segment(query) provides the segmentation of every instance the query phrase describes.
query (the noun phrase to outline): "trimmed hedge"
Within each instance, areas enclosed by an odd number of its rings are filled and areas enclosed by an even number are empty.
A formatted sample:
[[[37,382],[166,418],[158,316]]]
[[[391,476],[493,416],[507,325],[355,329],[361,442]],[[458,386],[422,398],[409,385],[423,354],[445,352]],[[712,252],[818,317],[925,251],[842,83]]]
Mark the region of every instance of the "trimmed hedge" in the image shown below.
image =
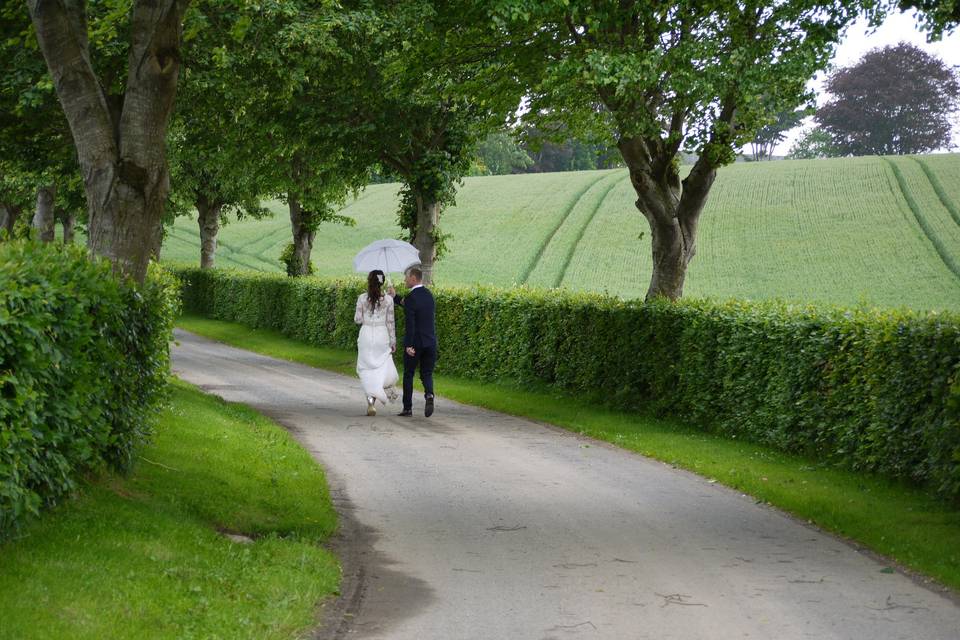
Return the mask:
[[[646,410],[696,423],[706,429],[771,445],[782,450],[816,456],[831,463],[927,484],[943,495],[960,499],[960,315],[791,305],[781,302],[746,303],[693,300],[648,303],[553,291],[477,289],[438,289],[439,371],[476,378],[539,382],[625,408]],[[354,302],[363,289],[361,281],[335,281],[241,272],[180,269],[185,308],[205,316],[273,330],[315,345],[355,348]]]
[[[143,287],[120,283],[105,260],[91,261],[83,248],[30,242],[0,243],[0,537],[14,529],[24,518],[72,491],[78,475],[108,466],[122,471],[131,465],[137,447],[148,437],[166,389],[169,373],[169,342],[178,307],[175,278],[154,269]]]

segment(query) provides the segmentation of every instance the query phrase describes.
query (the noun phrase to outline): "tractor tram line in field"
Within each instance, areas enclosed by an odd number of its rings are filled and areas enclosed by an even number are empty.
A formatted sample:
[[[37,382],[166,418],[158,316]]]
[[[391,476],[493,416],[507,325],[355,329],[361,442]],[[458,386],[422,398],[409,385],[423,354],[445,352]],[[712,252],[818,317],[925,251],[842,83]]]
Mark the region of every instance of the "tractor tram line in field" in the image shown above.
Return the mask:
[[[263,259],[263,254],[280,242],[289,241],[291,234],[291,228],[285,221],[284,224],[260,237],[240,245],[238,250],[246,255],[253,256]],[[262,249],[258,247],[265,242]],[[255,248],[258,253],[253,253]]]
[[[273,264],[258,255],[248,253],[242,250],[242,246],[239,248],[223,242],[218,239],[218,248],[226,248],[232,256],[243,256],[243,257],[261,264],[267,265],[272,268]],[[260,270],[264,270],[261,266]]]
[[[571,199],[570,203],[561,216],[559,216],[556,224],[549,234],[547,234],[536,252],[528,263],[524,268],[518,280],[519,284],[527,284],[531,276],[543,257],[550,244],[580,202],[592,188],[602,181],[608,175],[601,175],[582,189]]]
[[[276,247],[291,242],[291,228],[285,221],[278,228],[260,237],[239,246],[238,250],[242,253],[256,258],[274,267],[274,262],[266,257],[266,254]],[[372,191],[368,188],[336,213],[343,215],[356,205],[371,195]],[[282,212],[271,209],[278,219],[283,216]],[[257,252],[253,253],[254,246]]]
[[[628,173],[621,178],[611,182],[604,191],[592,211],[579,229],[574,241],[567,253],[561,268],[558,272],[553,287],[560,287],[566,276],[571,263],[582,241],[587,230],[596,218],[597,214],[607,199],[611,191],[630,178]]]
[[[268,271],[273,269],[273,265],[259,257],[242,251],[218,238],[216,259],[220,261],[227,261],[240,268],[261,271]],[[201,248],[201,240],[199,234],[174,226],[168,232],[169,236],[198,250]],[[267,264],[267,270],[263,266]]]
[[[281,221],[278,227],[264,234],[242,243],[234,245],[225,243],[222,239],[218,238],[218,259],[224,259],[240,267],[268,272],[277,270],[277,264],[266,255],[276,247],[291,241],[291,233],[289,224],[285,221]],[[181,241],[199,248],[200,242],[199,233],[191,229],[173,227],[190,238],[179,235],[173,236]],[[342,214],[369,196],[372,192],[368,189],[338,212]],[[281,212],[270,208],[277,217],[261,220],[266,224],[283,217]],[[224,225],[221,231],[228,226]]]
[[[269,271],[275,267],[274,263],[257,254],[253,254],[243,251],[242,247],[238,248],[226,244],[220,243],[218,240],[219,247],[227,248],[232,256],[241,256],[246,260],[252,261],[253,263],[263,265],[258,267],[250,265],[251,267],[262,271]]]
[[[920,207],[908,185],[902,170],[891,158],[883,158],[893,173],[902,196],[913,215],[916,222],[946,267],[960,280],[960,261],[948,248],[945,243],[933,226],[927,212]],[[945,210],[950,211],[944,205]]]
[[[939,179],[930,167],[928,163],[916,157],[911,158],[918,163],[931,184],[941,203],[948,212],[956,224],[960,227],[960,211],[948,195]]]
[[[194,234],[176,227],[171,227],[167,232],[167,237],[175,240],[189,246],[199,254],[201,244],[199,234]],[[244,262],[237,260],[231,252],[219,252],[216,259],[220,261],[225,261],[238,268],[263,270]]]
[[[289,224],[286,224],[270,234],[270,242],[259,251],[256,255],[273,266],[274,261],[266,257],[276,248],[284,246],[292,241],[292,236]],[[279,264],[279,260],[275,263]]]
[[[960,310],[960,153],[925,156],[871,157],[735,164],[720,171],[700,226],[700,252],[689,274],[688,294],[699,297],[764,299],[777,297],[849,305],[864,304],[921,309]],[[624,169],[564,173],[473,177],[464,181],[456,205],[444,214],[443,224],[454,239],[449,256],[439,263],[438,281],[444,285],[555,287],[641,298],[650,274],[650,241],[639,228],[634,196]],[[396,183],[372,185],[340,211],[357,219],[356,229],[326,224],[313,245],[318,276],[334,277],[350,276],[351,247],[367,239],[395,235]],[[221,229],[218,266],[282,273],[279,252],[292,239],[283,206],[277,200],[263,203],[275,212],[274,218],[233,220]],[[178,219],[162,250],[165,262],[196,262],[200,240],[195,217]],[[508,254],[512,260],[494,260],[491,256]]]

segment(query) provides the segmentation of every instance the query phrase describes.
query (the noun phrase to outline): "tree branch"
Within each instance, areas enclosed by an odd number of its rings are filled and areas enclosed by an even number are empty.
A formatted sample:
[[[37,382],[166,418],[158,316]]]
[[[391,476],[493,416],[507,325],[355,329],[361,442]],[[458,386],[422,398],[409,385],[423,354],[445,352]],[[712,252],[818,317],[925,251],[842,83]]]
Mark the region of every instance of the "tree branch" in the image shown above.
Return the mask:
[[[667,151],[671,157],[675,156],[678,152],[683,142],[683,125],[686,115],[686,110],[677,103],[673,110],[667,138]]]
[[[673,224],[679,197],[679,181],[672,164],[672,157],[665,156],[660,139],[636,137],[622,137],[618,142],[618,146],[625,161],[629,168],[631,181],[638,196],[637,205],[652,225],[669,226]]]
[[[131,21],[133,38],[129,55],[127,84],[120,122],[120,160],[134,164],[130,172],[120,172],[124,182],[135,181],[143,168],[165,162],[163,135],[172,112],[180,63],[181,33],[183,14],[190,0],[136,0]],[[161,186],[135,184],[140,189]]]
[[[696,241],[699,218],[716,175],[719,163],[711,147],[715,145],[729,145],[735,124],[736,104],[735,89],[731,89],[721,104],[721,112],[714,124],[709,141],[688,175],[682,182],[683,187],[681,197],[677,209],[677,216],[687,249],[686,258],[687,262],[693,258],[696,252]]]
[[[412,167],[401,159],[400,157],[387,152],[381,152],[380,156],[382,161],[395,171],[402,174],[410,174],[412,171]]]
[[[82,0],[28,0],[28,8],[37,34],[37,38],[73,136],[85,179],[115,163],[117,156],[117,144],[107,99],[94,71],[89,56],[85,6]]]

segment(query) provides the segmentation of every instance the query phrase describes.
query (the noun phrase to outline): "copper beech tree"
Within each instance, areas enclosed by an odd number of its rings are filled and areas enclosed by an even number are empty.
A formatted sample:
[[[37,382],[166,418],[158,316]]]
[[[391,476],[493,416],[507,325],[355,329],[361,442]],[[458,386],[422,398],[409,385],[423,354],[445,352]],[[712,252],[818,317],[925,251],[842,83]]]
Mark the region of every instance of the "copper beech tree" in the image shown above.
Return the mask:
[[[822,130],[828,134],[836,155],[898,155],[924,153],[951,146],[954,115],[960,110],[960,73],[940,59],[911,44],[902,42],[897,45],[874,49],[868,52],[856,63],[836,70],[828,76],[825,86],[829,99],[817,109],[815,119]]]

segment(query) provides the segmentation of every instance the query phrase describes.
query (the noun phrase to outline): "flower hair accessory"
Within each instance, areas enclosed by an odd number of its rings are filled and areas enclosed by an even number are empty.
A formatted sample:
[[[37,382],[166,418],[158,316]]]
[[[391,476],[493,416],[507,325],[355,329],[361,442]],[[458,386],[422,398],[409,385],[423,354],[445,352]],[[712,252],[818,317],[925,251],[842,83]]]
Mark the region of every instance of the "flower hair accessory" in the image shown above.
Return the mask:
[[[384,274],[380,273],[377,275],[378,282],[381,284],[383,284],[385,280],[385,278]]]

